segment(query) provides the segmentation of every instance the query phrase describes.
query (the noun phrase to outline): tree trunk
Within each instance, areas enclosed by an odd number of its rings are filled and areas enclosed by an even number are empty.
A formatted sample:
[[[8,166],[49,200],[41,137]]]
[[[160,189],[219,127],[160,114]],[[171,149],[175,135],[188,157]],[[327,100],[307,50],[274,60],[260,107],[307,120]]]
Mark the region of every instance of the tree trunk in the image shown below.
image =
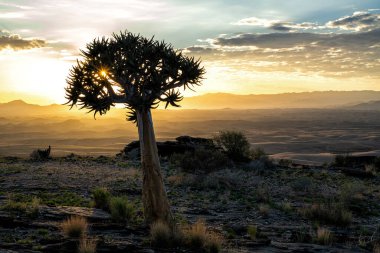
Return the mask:
[[[144,210],[145,221],[149,224],[159,220],[168,224],[168,225],[172,225],[172,216],[163,181],[160,166],[159,158],[150,109],[137,112],[137,119],[140,143],[141,157],[141,161],[143,176],[142,198]]]

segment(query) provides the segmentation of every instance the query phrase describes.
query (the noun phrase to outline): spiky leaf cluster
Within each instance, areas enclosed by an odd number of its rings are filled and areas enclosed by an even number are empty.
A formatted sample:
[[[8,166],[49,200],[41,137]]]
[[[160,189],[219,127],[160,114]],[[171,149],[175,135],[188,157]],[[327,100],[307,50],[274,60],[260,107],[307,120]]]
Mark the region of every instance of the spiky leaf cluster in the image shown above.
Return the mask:
[[[77,104],[98,114],[104,114],[116,103],[123,103],[131,110],[130,119],[134,120],[134,112],[157,107],[159,102],[163,101],[167,105],[177,106],[182,99],[178,88],[191,88],[200,84],[205,72],[199,60],[183,55],[181,51],[176,50],[169,44],[157,41],[153,38],[147,39],[140,35],[135,35],[129,32],[123,32],[114,35],[110,38],[99,38],[94,40],[86,46],[86,49],[81,51],[82,59],[71,70],[67,81],[66,96],[71,106]]]

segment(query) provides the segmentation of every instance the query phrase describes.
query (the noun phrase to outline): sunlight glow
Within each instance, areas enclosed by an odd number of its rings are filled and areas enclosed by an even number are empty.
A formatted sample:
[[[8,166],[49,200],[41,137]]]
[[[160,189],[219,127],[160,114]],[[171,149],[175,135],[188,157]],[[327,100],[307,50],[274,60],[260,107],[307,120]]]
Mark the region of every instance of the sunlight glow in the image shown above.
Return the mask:
[[[105,78],[106,76],[107,78],[107,71],[103,69],[100,71],[100,75]]]

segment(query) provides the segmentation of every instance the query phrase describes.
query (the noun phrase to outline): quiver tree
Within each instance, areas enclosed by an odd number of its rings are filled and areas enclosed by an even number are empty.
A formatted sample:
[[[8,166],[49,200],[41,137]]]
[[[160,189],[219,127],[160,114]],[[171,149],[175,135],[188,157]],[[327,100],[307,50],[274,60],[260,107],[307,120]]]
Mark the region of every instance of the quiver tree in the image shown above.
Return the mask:
[[[149,223],[159,220],[171,224],[172,218],[169,204],[164,186],[161,172],[152,119],[151,110],[157,108],[160,102],[165,102],[165,109],[168,105],[177,106],[182,99],[179,88],[190,89],[195,86],[200,85],[205,71],[200,65],[200,61],[186,56],[168,44],[127,32],[122,32],[118,34],[113,34],[111,38],[99,38],[86,45],[86,49],[81,51],[82,58],[71,70],[67,80],[66,97],[71,107],[77,105],[94,113],[94,117],[98,114],[103,115],[113,106],[117,103],[124,104],[127,110],[127,120],[137,123],[140,144],[143,181],[142,198],[143,202],[145,219]]]

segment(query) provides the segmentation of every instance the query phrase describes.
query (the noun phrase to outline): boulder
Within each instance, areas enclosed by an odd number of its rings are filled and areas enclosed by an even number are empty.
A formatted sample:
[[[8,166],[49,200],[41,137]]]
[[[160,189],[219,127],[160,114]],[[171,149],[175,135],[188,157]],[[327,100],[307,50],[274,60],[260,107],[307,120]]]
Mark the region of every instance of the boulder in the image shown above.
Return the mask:
[[[157,142],[158,153],[160,157],[169,157],[175,153],[179,153],[192,152],[196,149],[202,148],[209,149],[217,149],[212,140],[212,139],[203,138],[187,136],[179,136],[173,141]],[[121,151],[119,155],[123,156],[129,159],[136,160],[140,158],[140,145],[139,141],[132,141],[131,143],[127,144],[123,150]]]

